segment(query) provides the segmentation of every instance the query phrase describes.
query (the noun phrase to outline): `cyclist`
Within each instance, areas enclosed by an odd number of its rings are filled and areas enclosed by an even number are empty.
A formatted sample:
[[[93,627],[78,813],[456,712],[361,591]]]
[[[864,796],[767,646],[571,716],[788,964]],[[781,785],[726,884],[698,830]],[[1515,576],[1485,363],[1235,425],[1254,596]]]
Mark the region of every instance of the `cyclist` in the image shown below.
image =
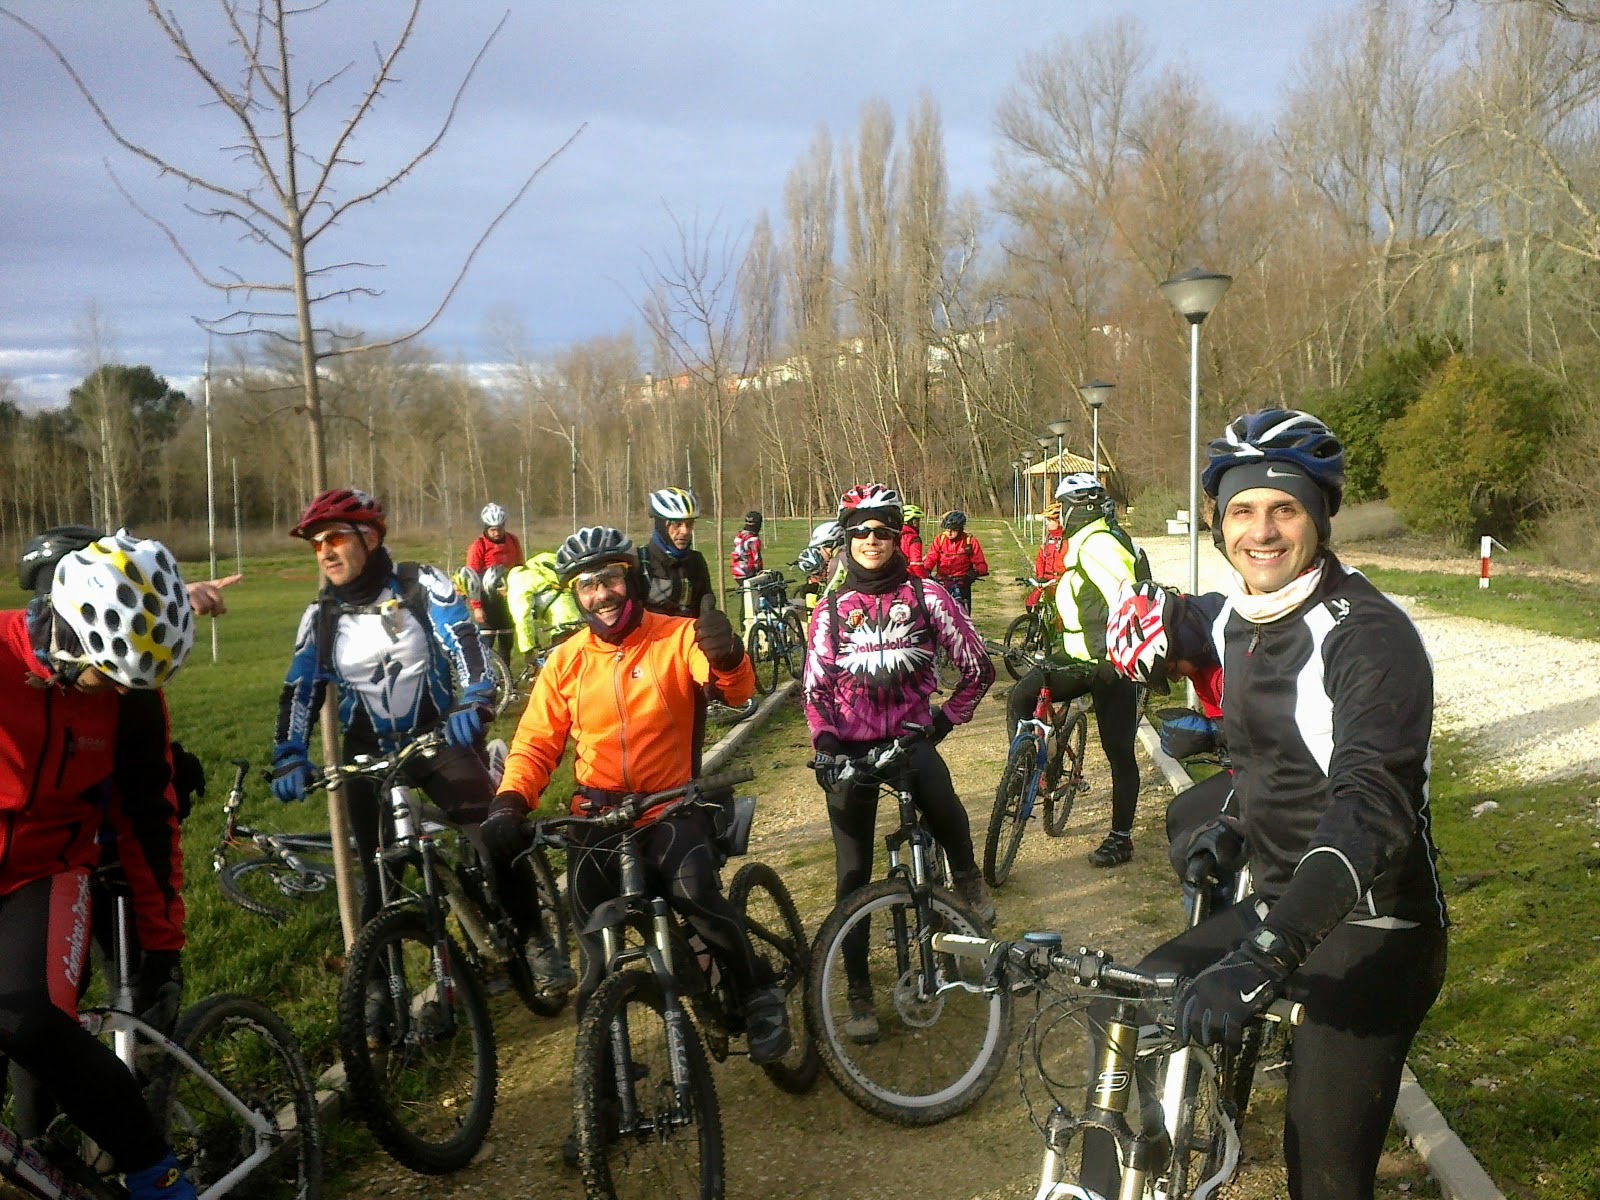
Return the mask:
[[[638,555],[630,539],[614,528],[588,526],[569,536],[556,554],[563,585],[572,588],[586,626],[551,653],[537,680],[510,747],[505,774],[484,834],[514,850],[526,838],[526,814],[537,805],[571,738],[577,787],[570,806],[575,816],[606,810],[628,795],[676,788],[695,778],[697,767],[691,732],[693,708],[701,686],[714,682],[730,703],[741,704],[754,694],[754,673],[731,624],[706,596],[700,616],[692,620],[647,611]],[[781,1058],[791,1045],[783,992],[752,951],[743,919],[722,893],[707,817],[700,809],[683,809],[637,832],[644,857],[657,873],[670,901],[718,955],[744,996],[751,1059],[760,1064]],[[568,861],[568,891],[582,954],[579,1017],[604,970],[600,937],[585,929],[596,910],[620,891],[612,850],[624,833],[581,829],[572,835]]]
[[[76,1022],[76,1004],[90,936],[90,872],[102,853],[96,839],[102,820],[110,821],[134,897],[134,913],[147,958],[154,954],[167,961],[168,984],[181,984],[175,965],[183,942],[182,869],[168,725],[160,690],[176,676],[194,643],[194,619],[186,588],[166,547],[123,532],[60,554],[48,596],[37,597],[25,610],[0,614],[0,743],[0,977],[0,1051],[33,1075],[79,1127],[112,1155],[133,1200],[191,1200],[195,1195],[142,1098],[139,1084],[110,1049]]]
[[[526,564],[510,569],[507,584],[507,596],[516,632],[518,647],[525,657],[540,655],[582,626],[582,618],[570,591],[560,586],[555,552],[543,551],[530,556]]]
[[[903,509],[903,523],[900,542],[901,553],[906,557],[909,572],[918,577],[926,578],[928,573],[924,565],[924,550],[920,532],[920,522],[924,514],[919,506],[912,504],[906,504]]]
[[[822,550],[808,545],[798,554],[794,564],[804,577],[798,593],[803,600],[808,612],[814,609],[826,585],[827,563]]]
[[[995,906],[975,859],[967,814],[955,792],[948,767],[935,747],[955,725],[967,722],[994,679],[994,668],[968,615],[940,585],[911,576],[898,546],[903,512],[897,493],[876,483],[851,488],[841,499],[840,522],[849,540],[840,587],[815,609],[810,623],[804,686],[804,704],[836,852],[836,901],[872,880],[877,784],[839,780],[844,761],[921,726],[931,732],[902,759],[919,810],[950,858],[956,891],[982,921],[993,923]],[[875,1003],[865,979],[866,947],[856,946],[847,965],[852,982],[846,1035],[863,1044],[877,1040]],[[962,677],[941,709],[930,702],[936,688],[935,655],[943,649]]]
[[[1042,686],[1048,686],[1054,700],[1068,700],[1087,693],[1093,695],[1099,740],[1110,767],[1112,781],[1111,830],[1089,857],[1092,866],[1110,868],[1132,860],[1132,828],[1141,780],[1135,746],[1139,715],[1138,689],[1113,668],[1106,657],[1107,617],[1124,587],[1131,587],[1138,573],[1137,555],[1107,528],[1103,512],[1106,491],[1091,474],[1078,473],[1064,476],[1056,491],[1065,538],[1061,577],[1054,590],[1054,603],[1061,621],[1060,657],[1053,657],[1047,669],[1029,671],[1007,698],[1008,729],[1014,733],[1017,723],[1031,713]]]
[[[1306,1005],[1306,1023],[1295,1030],[1283,1137],[1291,1194],[1301,1200],[1370,1196],[1406,1054],[1441,986],[1446,962],[1447,914],[1437,868],[1428,796],[1433,697],[1431,664],[1420,636],[1407,614],[1360,575],[1342,565],[1328,543],[1344,483],[1344,447],[1318,418],[1295,410],[1270,409],[1239,416],[1210,447],[1202,485],[1218,507],[1212,538],[1234,570],[1229,595],[1191,598],[1217,612],[1213,620],[1177,621],[1172,603],[1129,614],[1115,648],[1119,667],[1141,677],[1167,657],[1222,664],[1224,720],[1238,810],[1248,841],[1256,894],[1155,950],[1146,965],[1191,976],[1178,998],[1182,1033],[1198,1043],[1237,1041],[1243,1024],[1281,994]]]
[[[468,549],[466,566],[477,572],[483,581],[483,596],[480,609],[474,613],[486,629],[500,631],[495,638],[495,647],[509,667],[513,643],[512,621],[504,589],[504,576],[509,569],[522,563],[523,555],[519,540],[506,528],[507,514],[503,506],[491,501],[482,508],[479,516],[484,530]],[[491,577],[498,567],[498,577],[492,582]]]
[[[1036,556],[1034,567],[1034,577],[1047,582],[1057,580],[1063,574],[1066,536],[1062,520],[1062,506],[1059,500],[1050,504],[1040,515],[1044,523],[1044,537]]]
[[[483,744],[494,686],[476,626],[450,581],[432,566],[394,562],[384,544],[388,526],[382,504],[364,492],[341,487],[313,498],[290,535],[310,542],[325,583],[302,617],[281,698],[275,736],[272,791],[281,802],[302,801],[315,776],[308,755],[310,733],[330,682],[336,686],[345,763],[361,755],[380,756],[437,727],[449,745],[407,764],[407,780],[443,810],[482,854],[495,892],[529,949],[530,964],[541,985],[556,992],[576,982],[539,922],[537,896],[531,881],[485,843],[479,832],[494,794]],[[382,800],[373,780],[352,780],[342,790],[365,874],[360,919],[370,921],[380,905],[377,858]]]
[[[743,528],[735,534],[730,559],[730,568],[733,578],[740,584],[742,624],[747,634],[756,611],[756,599],[748,581],[763,572],[764,568],[760,533],[763,522],[762,514],[757,510],[750,510],[745,516]]]
[[[707,561],[701,552],[693,548],[693,526],[700,513],[694,493],[681,488],[669,487],[651,493],[648,504],[654,528],[640,562],[647,585],[645,604],[650,611],[673,616],[698,616],[704,597],[713,594],[712,581]]]
[[[966,532],[967,515],[959,510],[952,510],[941,520],[942,531],[927,552],[923,562],[928,575],[943,585],[960,603],[967,612],[971,612],[973,582],[989,574],[989,570],[981,545],[976,538]]]

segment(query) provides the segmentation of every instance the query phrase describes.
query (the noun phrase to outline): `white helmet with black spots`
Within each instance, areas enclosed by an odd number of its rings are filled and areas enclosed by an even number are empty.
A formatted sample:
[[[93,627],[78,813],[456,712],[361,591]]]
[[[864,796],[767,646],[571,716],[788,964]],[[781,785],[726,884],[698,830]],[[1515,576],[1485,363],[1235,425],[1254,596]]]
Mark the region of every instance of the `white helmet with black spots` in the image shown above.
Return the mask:
[[[124,529],[63,557],[57,564],[50,599],[55,612],[78,639],[81,649],[77,655],[58,652],[58,661],[95,669],[118,685],[134,689],[157,689],[170,682],[187,658],[195,638],[195,623],[187,590],[171,552],[158,541],[132,538]]]
[[[485,528],[503,528],[507,520],[507,513],[504,507],[491,501],[483,507],[480,513],[480,520]]]
[[[697,519],[700,514],[697,501],[693,493],[685,489],[676,487],[668,487],[651,493],[649,497],[649,510],[654,517],[669,521],[685,521]]]

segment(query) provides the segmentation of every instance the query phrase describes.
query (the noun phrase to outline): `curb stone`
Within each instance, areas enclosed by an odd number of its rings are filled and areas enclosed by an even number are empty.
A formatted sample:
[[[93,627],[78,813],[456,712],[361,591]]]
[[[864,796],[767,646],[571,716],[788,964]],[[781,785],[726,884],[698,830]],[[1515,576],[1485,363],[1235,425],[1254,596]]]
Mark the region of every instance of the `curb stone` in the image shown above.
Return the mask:
[[[1446,1200],[1505,1200],[1505,1196],[1427,1095],[1408,1065],[1403,1068],[1400,1089],[1395,1106],[1395,1114],[1409,1142],[1439,1184]],[[1183,766],[1161,749],[1157,732],[1147,720],[1140,720],[1139,739],[1175,794],[1192,784]]]

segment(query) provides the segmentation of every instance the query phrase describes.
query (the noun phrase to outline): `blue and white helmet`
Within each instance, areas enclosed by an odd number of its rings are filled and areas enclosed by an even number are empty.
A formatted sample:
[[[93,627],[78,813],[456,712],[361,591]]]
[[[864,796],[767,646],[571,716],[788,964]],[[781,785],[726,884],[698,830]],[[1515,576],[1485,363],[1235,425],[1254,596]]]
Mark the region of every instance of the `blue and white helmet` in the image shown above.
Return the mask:
[[[1303,411],[1272,408],[1242,415],[1229,424],[1222,437],[1211,441],[1201,483],[1206,494],[1215,500],[1223,476],[1232,468],[1248,464],[1280,462],[1298,466],[1325,494],[1330,518],[1339,511],[1344,483],[1344,446],[1321,419]]]

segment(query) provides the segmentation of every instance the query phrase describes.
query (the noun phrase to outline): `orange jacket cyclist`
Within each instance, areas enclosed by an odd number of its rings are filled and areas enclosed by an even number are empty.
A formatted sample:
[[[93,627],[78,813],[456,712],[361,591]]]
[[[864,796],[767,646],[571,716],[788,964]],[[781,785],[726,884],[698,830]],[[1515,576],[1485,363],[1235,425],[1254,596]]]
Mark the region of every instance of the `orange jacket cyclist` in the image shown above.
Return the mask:
[[[570,740],[574,743],[577,789],[570,803],[574,815],[611,807],[629,794],[667,790],[695,778],[692,716],[698,688],[713,682],[730,705],[742,704],[754,694],[754,673],[729,620],[706,599],[697,619],[647,612],[638,555],[631,540],[614,528],[589,526],[568,537],[556,556],[562,584],[573,588],[587,627],[552,650],[537,680],[513,740],[485,836],[513,846],[525,833],[525,817],[544,791]],[[699,809],[683,809],[638,831],[641,852],[666,886],[668,899],[715,950],[744,997],[751,1058],[757,1062],[776,1061],[790,1046],[784,994],[752,953],[742,917],[722,893],[707,820]],[[613,848],[623,833],[581,829],[573,835],[568,861],[568,889],[576,928],[582,931],[598,907],[619,893]],[[579,933],[583,959],[578,1008],[580,1015],[603,970],[599,936]]]

